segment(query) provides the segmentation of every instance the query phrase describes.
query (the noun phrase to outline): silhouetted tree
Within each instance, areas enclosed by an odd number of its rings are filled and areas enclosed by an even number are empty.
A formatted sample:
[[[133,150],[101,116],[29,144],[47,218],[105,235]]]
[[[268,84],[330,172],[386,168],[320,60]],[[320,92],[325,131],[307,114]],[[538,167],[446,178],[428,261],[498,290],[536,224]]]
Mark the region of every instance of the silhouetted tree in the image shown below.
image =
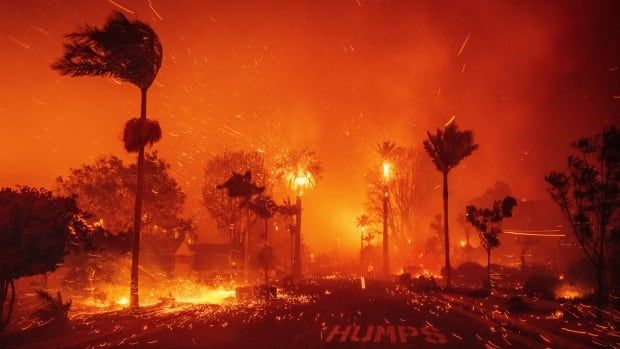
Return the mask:
[[[162,46],[156,32],[147,24],[137,20],[129,20],[121,12],[113,12],[101,28],[86,26],[75,32],[67,35],[69,42],[64,45],[64,54],[62,58],[53,63],[51,67],[64,75],[77,76],[109,76],[133,84],[139,88],[141,93],[141,109],[140,118],[133,118],[126,123],[123,138],[126,151],[138,153],[137,164],[137,175],[132,250],[131,285],[131,307],[138,307],[138,274],[142,200],[144,176],[143,170],[145,145],[157,142],[161,137],[161,129],[157,121],[147,119],[146,109],[147,99],[147,91],[154,81],[161,66],[163,54]]]
[[[608,295],[608,286],[605,274],[607,270],[610,244],[619,241],[620,235],[620,132],[617,128],[612,126],[601,133],[579,139],[570,145],[579,154],[568,156],[568,168],[566,172],[552,172],[544,178],[550,186],[548,190],[553,200],[557,203],[568,220],[572,230],[588,259],[596,271],[597,287],[597,303],[599,308],[606,303]]]
[[[492,286],[491,279],[491,253],[492,249],[498,247],[500,243],[498,236],[502,231],[502,223],[505,218],[512,217],[514,207],[518,204],[514,197],[508,196],[502,200],[493,202],[493,208],[478,208],[472,205],[466,206],[466,219],[476,230],[480,239],[481,245],[487,253],[487,278],[486,287],[490,290]]]
[[[71,250],[75,250],[88,242],[88,229],[77,206],[75,198],[55,196],[49,190],[26,187],[19,187],[16,189],[4,188],[0,190],[0,332],[5,329],[11,318],[15,297],[15,291],[14,280],[26,276],[30,276],[54,271],[63,260],[64,255]]]
[[[232,209],[239,210],[246,210],[248,213],[253,211],[249,204],[253,198],[262,194],[266,187],[257,185],[256,183],[252,181],[252,174],[250,170],[247,170],[244,174],[240,174],[233,171],[229,178],[223,183],[216,185],[216,189],[221,190],[225,190],[229,199],[232,200],[239,200],[234,202],[238,202],[238,207]],[[249,239],[246,226],[244,240],[245,240],[244,267],[246,271],[246,276],[247,278],[248,267]]]
[[[465,158],[471,155],[479,146],[473,142],[473,134],[470,130],[460,131],[455,123],[451,123],[443,129],[438,129],[436,134],[427,133],[428,139],[423,142],[425,149],[431,158],[437,169],[443,176],[443,188],[444,226],[445,232],[444,237],[445,263],[447,287],[451,287],[451,270],[450,263],[448,211],[448,174],[454,168]]]
[[[50,293],[44,290],[36,290],[35,292],[42,303],[42,307],[35,311],[32,316],[42,323],[49,323],[61,326],[66,325],[68,318],[68,314],[72,304],[72,301],[64,302],[60,292],[57,292],[56,298]]]
[[[134,211],[133,202],[135,195],[136,164],[125,165],[116,155],[98,158],[94,163],[70,170],[70,176],[57,178],[57,190],[64,195],[76,195],[79,208],[91,214],[88,223],[101,227],[109,234],[118,236],[131,230],[131,222]],[[195,231],[191,220],[181,217],[186,196],[176,181],[169,173],[170,167],[169,163],[159,157],[157,152],[145,154],[143,169],[146,184],[144,192],[144,204],[141,223],[144,240],[144,249],[155,254],[173,254],[179,246],[186,238],[191,239],[195,238]]]
[[[248,200],[253,195],[253,191],[262,192],[262,186],[250,187],[252,178],[245,178],[252,173],[255,181],[265,185],[267,178],[262,154],[255,152],[240,152],[228,152],[214,157],[207,161],[204,172],[204,184],[202,190],[202,201],[208,212],[215,222],[218,233],[222,236],[236,249],[241,249],[245,243],[249,227],[253,225],[256,220],[251,211],[242,207],[243,200]],[[248,171],[245,175],[231,176],[232,173],[242,173]],[[226,191],[217,188],[227,188],[232,196]],[[236,181],[243,185],[231,185]]]

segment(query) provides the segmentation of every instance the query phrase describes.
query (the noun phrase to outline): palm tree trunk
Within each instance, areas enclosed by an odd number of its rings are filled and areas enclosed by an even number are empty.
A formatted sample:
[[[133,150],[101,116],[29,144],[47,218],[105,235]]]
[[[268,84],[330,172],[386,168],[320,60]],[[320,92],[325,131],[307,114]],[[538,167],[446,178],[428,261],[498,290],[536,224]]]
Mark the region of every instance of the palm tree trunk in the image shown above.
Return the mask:
[[[294,274],[296,276],[300,276],[302,271],[301,260],[301,212],[302,208],[301,197],[299,194],[296,199],[297,211],[296,215],[295,238]]]
[[[390,272],[389,262],[389,258],[388,233],[388,206],[389,194],[387,184],[384,184],[383,191],[383,272],[385,276],[388,276]]]
[[[445,253],[445,260],[446,278],[446,282],[447,288],[451,288],[451,272],[449,250],[449,236],[448,213],[448,173],[444,171],[443,176],[443,198],[444,220],[444,231]]]
[[[132,242],[132,258],[131,271],[130,294],[130,304],[131,308],[135,308],[139,307],[138,287],[138,273],[139,263],[140,241],[140,237],[142,210],[142,200],[144,176],[144,146],[141,146],[138,153],[137,164],[137,179],[136,194],[134,214],[134,222]],[[146,120],[147,89],[141,89],[141,120]]]

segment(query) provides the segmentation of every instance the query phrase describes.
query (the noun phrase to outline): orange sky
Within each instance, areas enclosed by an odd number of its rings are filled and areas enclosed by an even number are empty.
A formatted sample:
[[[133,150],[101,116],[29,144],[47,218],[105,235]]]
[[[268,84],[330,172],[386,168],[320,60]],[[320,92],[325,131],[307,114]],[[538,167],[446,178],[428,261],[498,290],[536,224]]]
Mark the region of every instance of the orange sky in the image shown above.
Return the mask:
[[[139,114],[139,95],[136,87],[106,79],[60,77],[48,65],[62,53],[62,36],[84,23],[100,25],[110,12],[124,6],[126,15],[149,22],[161,37],[165,54],[162,69],[149,94],[149,117],[160,120],[165,136],[155,147],[172,166],[172,172],[188,194],[188,213],[201,221],[206,213],[199,203],[203,164],[211,156],[226,149],[271,149],[281,143],[314,148],[324,162],[325,178],[305,199],[304,226],[307,242],[314,248],[335,246],[337,239],[350,246],[359,243],[353,220],[363,211],[365,185],[363,175],[370,160],[374,144],[388,138],[402,145],[420,145],[427,130],[433,130],[455,116],[460,127],[474,130],[480,150],[451,174],[452,211],[457,210],[499,179],[506,181],[518,197],[546,198],[543,174],[563,166],[570,140],[620,120],[620,3],[512,1],[378,1],[358,0],[326,1],[228,1],[98,0],[94,1],[34,0],[0,3],[0,165],[0,187],[21,184],[51,187],[54,178],[103,154],[125,155],[119,136],[126,120]],[[439,201],[429,203],[442,211]]]

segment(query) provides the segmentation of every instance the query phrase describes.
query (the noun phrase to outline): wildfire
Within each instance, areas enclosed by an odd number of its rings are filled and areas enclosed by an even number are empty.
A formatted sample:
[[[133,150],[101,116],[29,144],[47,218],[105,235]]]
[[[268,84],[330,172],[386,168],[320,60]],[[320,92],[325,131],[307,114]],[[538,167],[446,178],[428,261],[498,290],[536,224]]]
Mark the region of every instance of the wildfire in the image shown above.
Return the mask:
[[[230,303],[235,297],[235,287],[230,285],[214,287],[189,280],[182,280],[164,281],[160,284],[149,287],[144,287],[140,295],[140,304],[144,306],[149,306],[164,302],[187,304],[223,304]],[[90,295],[85,298],[75,297],[77,306],[84,305],[86,312],[90,308],[96,308],[115,309],[124,308],[129,305],[129,288],[124,285],[102,285],[92,290]]]

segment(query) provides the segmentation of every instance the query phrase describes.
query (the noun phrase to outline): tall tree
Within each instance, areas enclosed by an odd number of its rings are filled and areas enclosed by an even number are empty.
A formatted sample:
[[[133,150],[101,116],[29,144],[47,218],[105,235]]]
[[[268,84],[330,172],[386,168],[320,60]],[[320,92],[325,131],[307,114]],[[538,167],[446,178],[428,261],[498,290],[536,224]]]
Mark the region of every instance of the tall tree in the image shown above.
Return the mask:
[[[87,241],[88,230],[74,197],[55,196],[49,190],[26,187],[20,187],[16,189],[4,188],[0,190],[0,332],[5,329],[10,320],[15,299],[15,291],[14,280],[26,276],[30,276],[54,271],[63,260],[66,253]]]
[[[302,204],[301,198],[306,190],[315,186],[322,177],[323,171],[323,167],[315,152],[305,148],[298,150],[292,150],[284,152],[277,156],[275,162],[275,174],[277,179],[287,184],[296,195],[297,212],[295,226],[294,263],[293,274],[298,276],[302,273],[301,249],[302,241],[301,230]]]
[[[588,259],[595,269],[597,282],[597,302],[599,309],[606,303],[608,295],[607,273],[610,244],[620,241],[620,131],[613,126],[600,133],[579,139],[571,144],[572,148],[579,154],[568,156],[568,171],[552,172],[544,178],[550,186],[548,190],[553,200],[557,203],[568,220],[572,230]]]
[[[252,174],[250,170],[248,170],[243,174],[241,174],[233,171],[228,179],[223,183],[216,185],[216,189],[221,190],[225,190],[229,199],[239,201],[231,201],[239,206],[235,208],[230,208],[233,210],[245,210],[252,213],[252,201],[256,196],[261,196],[266,187],[257,185],[256,183],[252,181]],[[249,241],[248,230],[246,226],[244,237],[245,244],[244,263],[244,268],[246,272],[246,277],[247,279],[249,267],[248,265],[249,245]]]
[[[245,242],[248,229],[256,221],[255,216],[251,211],[241,207],[242,201],[247,199],[245,195],[237,196],[230,196],[225,192],[218,189],[218,185],[226,181],[233,173],[242,173],[249,170],[255,181],[262,186],[266,185],[267,177],[262,154],[255,152],[239,152],[228,152],[214,157],[207,161],[204,172],[204,184],[202,190],[202,201],[210,216],[215,222],[218,233],[222,236],[236,249],[241,249]]]
[[[384,275],[388,275],[390,271],[389,260],[388,218],[390,198],[390,193],[388,185],[393,169],[393,159],[397,153],[403,149],[399,147],[396,147],[395,143],[389,141],[385,141],[376,145],[376,150],[382,161],[382,196],[381,194],[382,202],[382,217],[383,227],[382,231],[383,243],[383,271]]]
[[[428,139],[423,142],[424,147],[438,171],[442,173],[443,179],[443,184],[444,234],[445,263],[447,287],[451,288],[451,274],[449,242],[448,189],[448,174],[454,168],[465,158],[469,156],[478,148],[478,144],[474,144],[472,130],[460,131],[455,123],[451,123],[442,129],[438,129],[435,135],[427,131]]]
[[[141,109],[140,118],[133,118],[126,123],[123,138],[126,151],[137,152],[137,174],[132,245],[131,290],[130,304],[134,308],[139,307],[138,290],[138,274],[144,174],[144,145],[156,143],[161,137],[161,130],[158,121],[146,119],[147,91],[155,79],[162,63],[163,51],[159,38],[153,29],[146,23],[136,20],[129,20],[121,12],[113,12],[101,28],[86,26],[75,32],[67,35],[69,42],[64,45],[64,56],[50,66],[64,75],[76,76],[110,76],[137,86],[141,94]]]
[[[491,279],[491,253],[492,249],[498,247],[500,242],[498,237],[502,231],[502,224],[504,219],[512,217],[514,208],[517,204],[516,198],[508,196],[501,200],[494,201],[492,208],[478,208],[472,205],[466,206],[466,219],[476,230],[480,239],[481,245],[487,253],[487,277],[486,288],[490,290],[492,286]]]

